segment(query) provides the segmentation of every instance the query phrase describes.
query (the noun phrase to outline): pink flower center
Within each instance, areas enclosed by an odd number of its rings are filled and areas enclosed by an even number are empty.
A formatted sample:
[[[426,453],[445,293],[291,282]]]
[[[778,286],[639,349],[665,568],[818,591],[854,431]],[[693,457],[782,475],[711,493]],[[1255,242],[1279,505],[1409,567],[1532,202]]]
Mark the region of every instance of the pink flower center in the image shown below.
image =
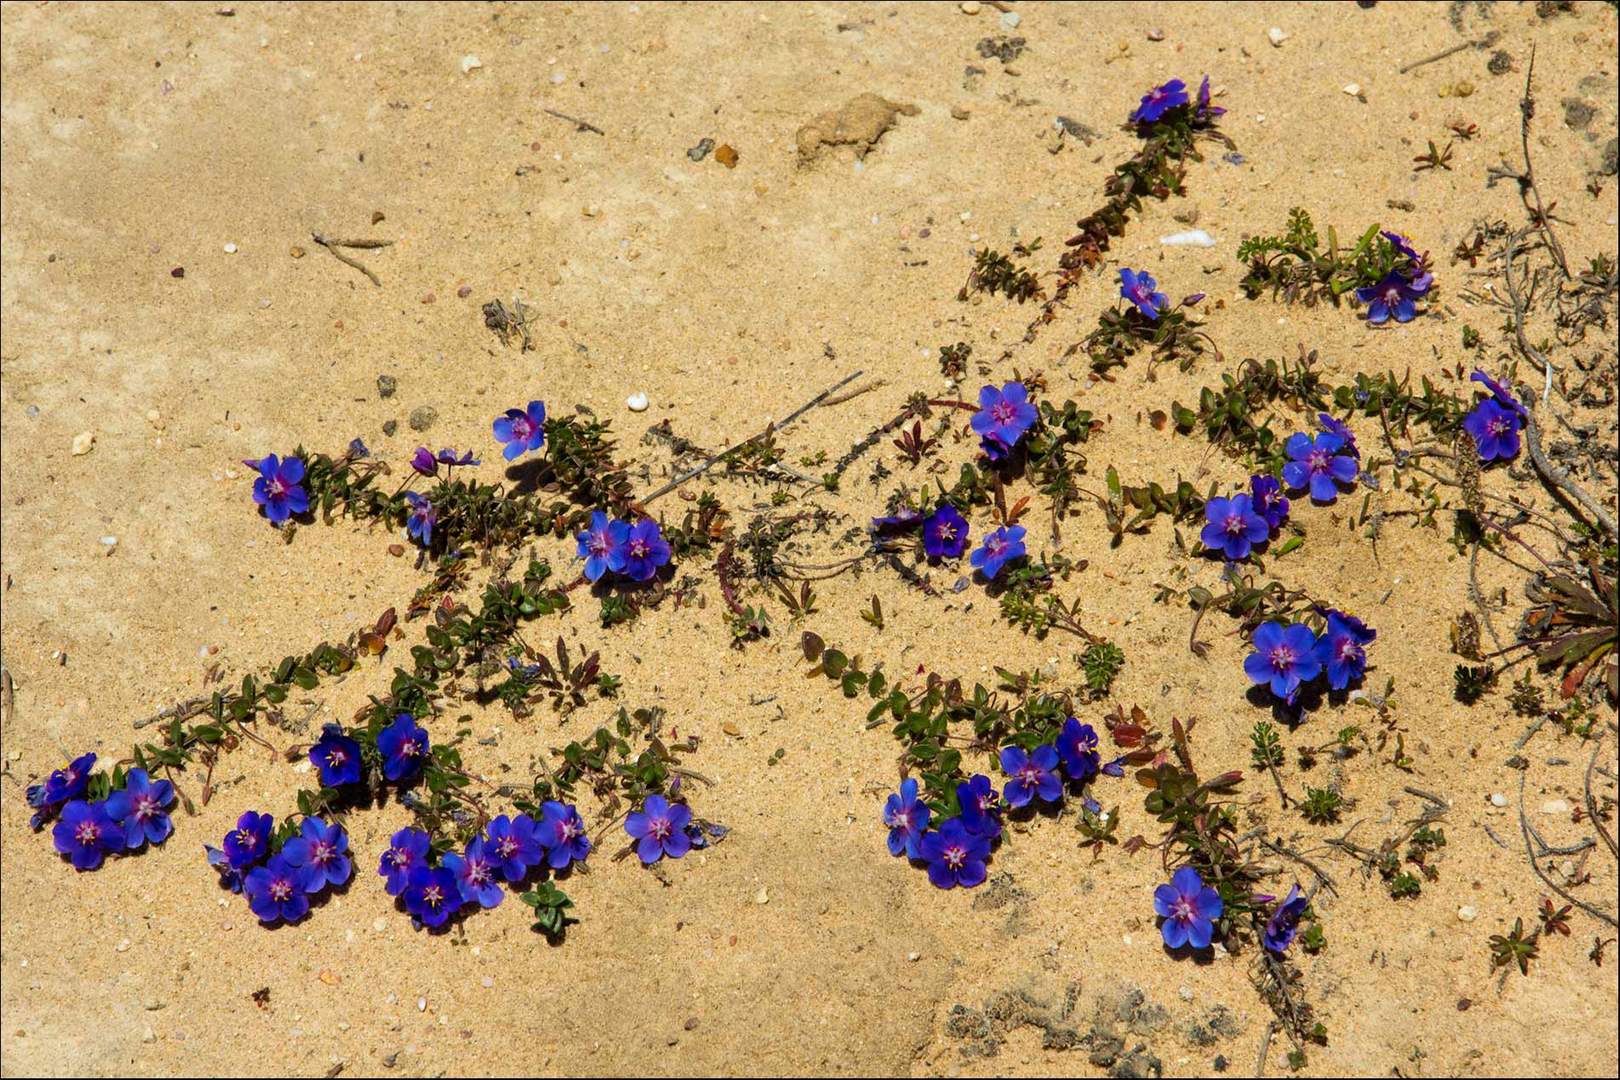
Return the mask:
[[[532,433],[532,426],[525,416],[512,419],[511,428],[515,441],[526,441]]]
[[[1006,425],[1012,423],[1016,417],[1016,407],[1010,402],[1002,401],[991,407],[991,416],[997,425]]]
[[[953,845],[942,849],[942,857],[946,865],[953,870],[957,870],[965,863],[967,855],[966,849],[959,845]]]
[[[1195,914],[1192,898],[1187,896],[1180,896],[1172,907],[1172,913],[1171,918],[1176,921],[1190,922],[1194,920]]]
[[[1280,645],[1272,650],[1270,660],[1272,668],[1279,673],[1289,670],[1295,662],[1295,656],[1293,650],[1285,645]]]
[[[291,883],[285,879],[277,879],[271,882],[269,890],[272,899],[279,902],[288,899],[292,892]]]
[[[503,859],[508,859],[516,853],[518,845],[514,838],[508,836],[501,839],[497,845],[497,852]]]
[[[267,484],[267,489],[271,497],[280,497],[286,495],[287,487],[279,476],[270,479]]]
[[[1231,535],[1236,535],[1242,533],[1245,528],[1244,520],[1241,514],[1234,513],[1227,516],[1224,525],[1224,531]]]
[[[83,845],[88,846],[94,845],[97,841],[99,836],[99,830],[96,824],[90,821],[85,821],[79,825],[75,831],[75,839]]]
[[[1306,463],[1311,472],[1316,473],[1329,471],[1332,454],[1324,450],[1311,450],[1306,457]]]
[[[668,818],[651,818],[649,825],[649,833],[656,839],[661,841],[667,838],[671,832],[671,824]]]
[[[159,809],[155,798],[151,796],[140,796],[134,802],[133,816],[141,820],[155,816]]]
[[[438,907],[443,901],[443,895],[441,887],[437,885],[429,885],[424,889],[423,898],[424,902],[433,907]]]

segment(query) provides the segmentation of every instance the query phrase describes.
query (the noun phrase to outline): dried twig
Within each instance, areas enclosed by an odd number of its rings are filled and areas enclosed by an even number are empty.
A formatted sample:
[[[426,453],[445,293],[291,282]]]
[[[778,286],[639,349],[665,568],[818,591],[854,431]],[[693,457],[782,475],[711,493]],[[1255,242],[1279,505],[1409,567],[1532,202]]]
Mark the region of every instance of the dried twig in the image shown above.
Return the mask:
[[[358,270],[367,276],[375,286],[381,287],[381,282],[378,276],[361,262],[343,252],[341,248],[368,249],[378,249],[393,245],[392,240],[348,240],[331,238],[314,231],[311,235],[313,241],[327,250],[340,261]]]
[[[836,391],[862,375],[862,371],[857,371],[824,390],[789,415],[779,424],[768,422],[764,430],[734,444],[702,464],[677,476],[640,501],[644,506],[721,463],[767,434],[784,429],[808,411],[824,402]]]
[[[1554,233],[1550,217],[1544,205],[1536,183],[1530,155],[1529,142],[1530,122],[1534,114],[1534,99],[1532,93],[1532,84],[1536,53],[1532,45],[1526,73],[1525,89],[1520,102],[1521,118],[1521,140],[1525,162],[1525,170],[1521,181],[1534,196],[1536,204],[1536,222],[1545,236],[1565,279],[1569,280],[1571,276],[1564,252]]]
[[[589,132],[605,136],[605,132],[589,122],[553,109],[546,108],[542,111],[550,116],[570,122],[576,125],[576,130],[580,132]]]
[[[1581,900],[1556,884],[1541,868],[1532,844],[1531,830],[1524,812],[1524,799],[1526,780],[1526,774],[1521,772],[1519,799],[1519,817],[1526,855],[1535,874],[1545,885],[1559,896],[1584,912],[1613,928],[1620,929],[1620,922],[1613,916]]]
[[[1584,785],[1584,799],[1588,816],[1597,834],[1601,837],[1613,856],[1620,859],[1620,850],[1615,837],[1610,835],[1603,825],[1599,815],[1596,801],[1592,792],[1591,779],[1596,764],[1601,742],[1601,735],[1597,747],[1595,747],[1585,774]]]

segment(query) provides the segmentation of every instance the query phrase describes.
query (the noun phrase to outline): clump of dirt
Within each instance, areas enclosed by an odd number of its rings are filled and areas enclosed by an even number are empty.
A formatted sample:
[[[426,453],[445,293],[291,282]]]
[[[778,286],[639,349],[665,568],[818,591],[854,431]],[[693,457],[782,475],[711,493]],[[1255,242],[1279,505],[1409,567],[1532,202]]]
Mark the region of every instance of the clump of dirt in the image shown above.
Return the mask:
[[[1041,1029],[1043,1049],[1066,1050],[1083,1045],[1078,1029],[1066,1023],[1078,988],[1072,987],[1062,1006],[1055,1006],[1023,990],[1008,990],[997,994],[988,1000],[981,1010],[958,1004],[953,1006],[946,1024],[946,1034],[963,1041],[962,1054],[967,1057],[992,1057],[998,1053],[1008,1033],[1026,1025]]]
[[[798,129],[795,135],[800,164],[809,164],[818,158],[826,147],[854,146],[856,158],[861,159],[894,124],[898,116],[916,116],[920,111],[916,105],[895,103],[869,91],[856,96],[837,109],[820,114]]]

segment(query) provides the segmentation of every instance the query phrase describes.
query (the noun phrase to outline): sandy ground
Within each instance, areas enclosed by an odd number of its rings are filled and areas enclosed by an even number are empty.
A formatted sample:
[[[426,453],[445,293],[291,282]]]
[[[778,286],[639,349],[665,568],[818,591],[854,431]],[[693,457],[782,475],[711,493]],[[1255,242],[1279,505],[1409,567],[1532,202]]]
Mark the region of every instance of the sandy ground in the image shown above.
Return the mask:
[[[1267,1019],[1242,960],[1179,962],[1161,950],[1148,907],[1157,855],[1083,851],[1070,822],[1038,821],[995,855],[993,887],[943,894],[885,852],[877,814],[895,778],[893,739],[821,682],[804,682],[793,631],[733,651],[707,567],[707,609],[662,610],[605,632],[585,605],[563,627],[624,679],[627,703],[659,703],[704,745],[693,763],[717,782],[693,803],[734,830],[725,844],[654,873],[604,859],[568,886],[581,918],[561,947],[547,947],[515,901],[469,920],[458,938],[413,933],[370,871],[400,808],[352,817],[358,880],[299,926],[267,932],[217,887],[200,851],[246,808],[287,812],[304,777],[259,751],[227,758],[212,803],[160,850],[77,876],[28,825],[21,785],[87,748],[112,761],[131,741],[130,722],[197,688],[214,661],[235,677],[405,603],[424,576],[376,530],[308,527],[287,547],[253,512],[239,459],[363,438],[396,458],[420,441],[403,421],[419,405],[438,410],[429,444],[480,447],[494,477],[488,418],[530,397],[611,417],[651,488],[669,471],[669,451],[640,437],[657,420],[712,447],[735,441],[856,369],[887,385],[810,417],[783,436],[791,455],[840,454],[917,389],[939,389],[938,346],[965,339],[987,360],[1024,331],[1029,308],[955,300],[974,242],[1061,241],[1135,141],[1117,125],[1148,84],[1212,72],[1244,162],[1193,165],[1186,198],[1148,207],[1111,256],[1220,301],[1208,327],[1230,359],[1320,349],[1328,372],[1455,369],[1463,320],[1502,350],[1498,316],[1461,302],[1464,268],[1441,260],[1442,312],[1395,333],[1370,333],[1352,313],[1241,300],[1235,244],[1303,203],[1347,233],[1378,220],[1448,254],[1477,218],[1523,219],[1512,184],[1485,187],[1486,167],[1517,158],[1523,62],[1538,48],[1537,168],[1574,264],[1614,249],[1615,182],[1584,192],[1615,132],[1615,13],[1604,3],[1541,19],[1531,5],[1019,5],[1015,32],[950,4],[289,6],[10,4],[4,6],[3,373],[4,659],[17,687],[4,732],[1,1042],[5,1073],[649,1072],[1101,1073],[1084,1050],[1045,1049],[1039,1022],[1015,1026],[989,1056],[952,1009],[990,1004],[1085,1031],[1106,1018],[1174,1074],[1252,1070]],[[1498,693],[1471,709],[1454,702],[1447,626],[1466,601],[1467,569],[1441,533],[1392,524],[1375,553],[1348,530],[1342,501],[1288,571],[1378,626],[1377,675],[1395,677],[1413,776],[1361,759],[1342,776],[1373,839],[1416,813],[1408,782],[1452,800],[1441,879],[1400,906],[1341,858],[1322,910],[1330,947],[1302,965],[1329,1038],[1310,1069],[1331,1074],[1615,1074],[1617,1069],[1615,949],[1598,969],[1586,956],[1599,925],[1581,917],[1524,978],[1494,975],[1485,943],[1546,896],[1517,846],[1518,771],[1503,765],[1524,725]],[[1176,557],[1167,524],[1110,550],[1102,515],[1087,509],[1065,529],[1065,549],[1092,561],[1070,588],[1129,657],[1114,694],[1167,722],[1194,715],[1209,768],[1248,767],[1241,643],[1219,628],[1207,663],[1186,654],[1187,612],[1152,601],[1176,566],[1209,584],[1214,568]],[[814,628],[898,672],[1073,665],[1068,644],[1017,635],[975,593],[932,601],[883,571],[824,584]],[[1214,362],[1146,384],[1140,361],[1102,385],[1064,353],[1115,294],[1111,268],[1075,289],[1068,311],[1018,362],[1108,422],[1088,453],[1130,478],[1238,479],[1239,466],[1141,419],[1219,377]],[[792,134],[809,117],[868,90],[915,106],[859,165],[847,148],[801,167]],[[470,747],[469,765],[495,775],[604,722],[608,704],[566,717],[476,717],[508,728],[499,749]],[[1579,793],[1588,748],[1545,732],[1529,745],[1528,809]],[[345,718],[387,684],[389,658],[309,697],[314,721]],[[479,304],[516,294],[537,308],[535,351],[503,347],[483,325]],[[385,237],[377,288],[309,242],[311,230]],[[1518,66],[1500,77],[1470,48],[1401,76],[1400,65],[1494,30]],[[1410,161],[1455,118],[1479,125],[1445,171],[1413,173]],[[882,504],[862,465],[825,504],[858,525]],[[1126,813],[1122,834],[1155,833],[1133,784],[1109,780],[1097,794]],[[1160,248],[1190,208],[1218,248]],[[1099,131],[1095,144],[1048,152],[1060,113]],[[1597,854],[1583,896],[1613,906],[1615,869]],[[1011,65],[979,55],[977,42],[1011,32],[1028,43]],[[685,154],[704,137],[737,149],[735,169]],[[1482,584],[1518,595],[1522,577],[1497,562]],[[1292,833],[1259,779],[1252,812]],[[855,617],[875,592],[889,616],[882,633]],[[762,495],[735,482],[715,489],[741,512]],[[1551,844],[1583,835],[1565,819],[1537,819]],[[1569,125],[1564,99],[1596,106],[1582,128]],[[638,389],[654,403],[639,417],[622,405]],[[1328,737],[1330,715],[1288,745]]]

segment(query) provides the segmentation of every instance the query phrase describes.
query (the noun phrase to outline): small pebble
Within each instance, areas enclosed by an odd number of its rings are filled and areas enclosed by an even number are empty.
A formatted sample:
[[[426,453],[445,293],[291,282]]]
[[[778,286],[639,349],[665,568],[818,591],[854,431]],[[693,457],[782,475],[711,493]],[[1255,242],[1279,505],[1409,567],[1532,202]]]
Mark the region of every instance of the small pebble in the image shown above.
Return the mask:
[[[649,398],[645,392],[638,392],[627,397],[625,404],[628,409],[637,413],[645,411],[649,406]]]
[[[235,254],[238,250],[237,245],[233,242],[227,242],[223,247],[224,252],[228,254]]]
[[[476,55],[468,54],[463,57],[460,64],[461,71],[464,75],[483,66],[480,60]]]
[[[1565,799],[1555,799],[1546,801],[1542,806],[1541,810],[1544,814],[1557,815],[1563,815],[1568,813],[1570,809],[1570,805]]]
[[[1280,28],[1274,26],[1268,29],[1267,36],[1273,47],[1279,47],[1288,39],[1289,34],[1284,31]]]
[[[981,10],[981,4],[976,0],[964,0],[959,6],[962,13],[970,16],[979,14]]]
[[[458,288],[457,293],[458,298],[464,299],[471,295],[472,290],[469,285],[463,285]]]
[[[424,432],[428,430],[435,424],[438,417],[435,409],[431,406],[424,405],[417,408],[411,412],[408,418],[408,423],[411,429],[418,432]]]
[[[1471,905],[1463,905],[1458,908],[1456,913],[1459,920],[1466,923],[1474,921],[1477,917],[1478,913],[1477,908]]]
[[[1000,20],[1000,24],[1003,29],[1010,30],[1017,28],[1021,22],[1021,15],[1016,12],[1009,11],[1001,13]]]
[[[1217,242],[1208,232],[1200,229],[1182,232],[1159,238],[1162,246],[1174,246],[1215,247]]]
[[[921,957],[921,953],[916,951],[912,951],[907,954],[907,960],[910,962],[915,962],[919,961]]]
[[[1508,806],[1508,799],[1506,795],[1502,793],[1493,793],[1490,797],[1490,801],[1492,805],[1499,808]]]
[[[73,456],[84,456],[91,452],[95,444],[96,435],[92,432],[86,431],[78,434],[72,439],[71,450]]]
[[[1362,89],[1358,83],[1352,82],[1346,84],[1342,89],[1343,93],[1350,96],[1355,96],[1359,97],[1362,93]]]
[[[754,902],[759,905],[764,905],[769,903],[769,896],[768,889],[762,886],[755,895]]]

